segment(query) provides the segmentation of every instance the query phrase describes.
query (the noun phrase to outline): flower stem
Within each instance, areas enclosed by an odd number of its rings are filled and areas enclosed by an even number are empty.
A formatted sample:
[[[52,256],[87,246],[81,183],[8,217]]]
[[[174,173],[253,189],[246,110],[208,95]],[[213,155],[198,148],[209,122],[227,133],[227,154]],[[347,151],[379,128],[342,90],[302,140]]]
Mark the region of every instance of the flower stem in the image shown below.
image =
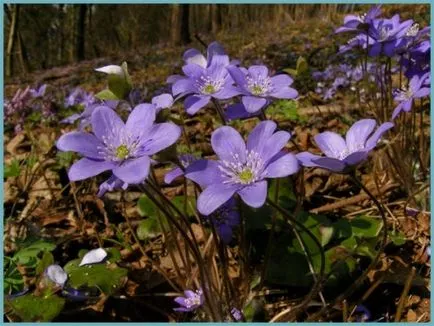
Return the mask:
[[[227,125],[227,124],[222,107],[221,107],[219,102],[215,99],[213,97],[212,101],[221,120],[223,125]]]
[[[376,266],[385,247],[387,242],[387,221],[384,209],[380,202],[373,195],[362,183],[356,176],[354,171],[354,173],[350,175],[352,181],[359,187],[364,190],[377,207],[380,213],[382,219],[383,225],[383,233],[380,245],[377,254],[370,264],[359,278],[354,281],[352,285],[344,292],[340,295],[327,307],[332,307],[339,303],[345,299],[355,291],[363,282],[366,278],[369,272]],[[326,306],[319,311],[309,317],[307,321],[315,320],[325,313],[327,309]]]
[[[291,214],[270,199],[267,199],[267,203],[281,213],[284,218],[290,223],[293,228],[295,234],[307,257],[307,260],[309,265],[315,282],[310,292],[306,296],[304,300],[298,305],[291,308],[288,312],[293,312],[296,310],[301,310],[306,307],[306,306],[316,294],[320,292],[320,289],[322,285],[325,268],[325,256],[324,251],[321,244],[314,234]],[[297,229],[296,231],[296,226],[297,226],[309,235],[318,247],[321,260],[320,268],[318,277],[316,278],[310,257],[302,240]]]

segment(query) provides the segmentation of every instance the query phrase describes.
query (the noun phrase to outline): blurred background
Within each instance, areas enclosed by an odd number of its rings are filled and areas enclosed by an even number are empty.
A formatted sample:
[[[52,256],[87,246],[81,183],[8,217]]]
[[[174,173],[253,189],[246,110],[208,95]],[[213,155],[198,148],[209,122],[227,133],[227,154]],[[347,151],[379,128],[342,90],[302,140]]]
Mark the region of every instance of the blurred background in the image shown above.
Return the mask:
[[[244,30],[277,28],[282,24],[317,17],[325,19],[337,13],[346,13],[354,11],[357,6],[353,4],[331,5],[327,4],[307,5],[230,5],[216,4],[194,5],[188,4],[154,5],[150,4],[136,5],[99,5],[87,4],[75,5],[69,4],[35,5],[4,4],[5,65],[7,75],[19,74],[113,54],[123,49],[138,50],[143,47],[157,44],[178,45],[190,43],[196,34],[205,35],[215,35],[222,32],[237,33]]]

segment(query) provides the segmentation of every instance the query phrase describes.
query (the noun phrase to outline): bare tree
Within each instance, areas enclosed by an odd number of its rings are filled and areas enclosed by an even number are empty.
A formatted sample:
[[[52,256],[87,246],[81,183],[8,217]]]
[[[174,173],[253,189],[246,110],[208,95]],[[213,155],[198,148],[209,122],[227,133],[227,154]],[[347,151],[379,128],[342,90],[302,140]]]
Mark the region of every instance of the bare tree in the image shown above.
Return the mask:
[[[19,17],[19,4],[10,5],[9,10],[11,13],[10,22],[10,26],[6,54],[5,72],[6,76],[11,76],[13,71],[13,64],[12,57],[13,51],[15,47],[15,43],[17,36],[18,25]]]

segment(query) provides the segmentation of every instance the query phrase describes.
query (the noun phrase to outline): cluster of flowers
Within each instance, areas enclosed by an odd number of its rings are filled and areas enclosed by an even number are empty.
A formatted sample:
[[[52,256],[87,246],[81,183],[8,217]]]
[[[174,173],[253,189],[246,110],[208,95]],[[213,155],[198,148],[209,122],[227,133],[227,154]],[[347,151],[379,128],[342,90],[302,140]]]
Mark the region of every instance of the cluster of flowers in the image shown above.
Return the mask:
[[[236,61],[230,61],[220,44],[214,42],[208,48],[206,57],[195,48],[184,52],[183,75],[170,76],[167,81],[171,86],[171,94],[163,94],[153,98],[151,103],[135,103],[125,123],[114,110],[118,104],[99,103],[93,107],[89,116],[92,133],[79,130],[62,135],[57,143],[58,150],[78,152],[84,157],[73,164],[68,173],[71,182],[95,176],[105,171],[111,171],[111,177],[101,185],[99,195],[117,188],[126,189],[129,184],[141,184],[146,180],[154,160],[153,155],[176,143],[181,134],[181,129],[172,122],[156,122],[157,116],[161,110],[171,107],[175,101],[185,98],[184,106],[188,114],[193,115],[212,102],[224,123],[228,116],[228,112],[234,112],[237,117],[261,115],[261,121],[249,134],[246,141],[238,131],[229,126],[221,126],[211,134],[211,144],[217,159],[196,158],[190,155],[183,155],[173,160],[178,166],[166,175],[165,180],[169,184],[176,178],[183,176],[195,182],[202,190],[197,201],[197,208],[200,214],[209,218],[216,225],[222,242],[229,243],[232,238],[232,228],[239,223],[236,200],[241,199],[246,205],[256,208],[263,206],[267,197],[267,179],[287,177],[298,172],[300,166],[325,168],[337,173],[348,173],[367,158],[385,132],[394,126],[392,122],[383,123],[376,130],[377,122],[372,119],[363,119],[353,124],[344,138],[337,133],[326,131],[315,136],[315,141],[325,156],[304,152],[296,154],[287,152],[285,148],[292,135],[289,131],[278,130],[275,122],[268,120],[261,114],[274,99],[295,99],[299,94],[291,87],[293,79],[285,74],[270,76],[268,67],[257,65],[245,69]],[[343,29],[359,32],[369,40],[368,44],[371,56],[386,51],[389,55],[392,38],[388,25],[408,25],[395,20],[379,20],[356,17],[346,19]],[[182,307],[177,309],[181,311],[192,311],[203,304],[202,291],[188,291],[176,300]],[[97,70],[110,74],[123,74],[119,66],[106,66]],[[371,28],[382,34],[381,39],[373,39]],[[378,7],[374,7],[367,16],[377,16]],[[238,99],[235,103],[229,99]]]
[[[409,81],[408,86],[402,86],[401,89],[395,89],[393,92],[394,101],[399,102],[392,115],[392,119],[395,119],[402,111],[409,112],[414,99],[428,96],[430,91],[430,53],[431,47],[429,38],[430,26],[420,29],[418,24],[410,20],[401,21],[399,14],[394,15],[392,18],[379,18],[381,11],[381,6],[377,5],[372,7],[366,14],[360,16],[348,15],[345,17],[343,26],[336,29],[335,33],[340,33],[344,32],[357,34],[347,42],[347,44],[340,47],[340,52],[345,52],[353,49],[358,48],[365,52],[370,57],[375,57],[382,56],[396,59],[400,67]]]
[[[4,105],[4,115],[5,121],[9,121],[14,123],[14,128],[16,134],[22,131],[24,123],[29,115],[35,112],[40,112],[45,119],[53,115],[52,99],[50,95],[46,93],[47,84],[43,84],[38,88],[34,89],[29,86],[23,90],[19,88],[11,100],[5,100]]]
[[[364,102],[364,95],[366,91],[363,87],[360,87],[359,83],[363,78],[364,74],[362,65],[353,66],[349,64],[343,63],[344,64],[330,65],[323,71],[316,71],[312,73],[312,77],[317,82],[317,86],[315,90],[316,93],[321,95],[324,100],[329,100],[333,99],[337,92],[337,91],[349,88],[352,92],[358,91],[361,98],[361,102]],[[378,67],[376,63],[368,63],[367,68],[367,72],[369,75],[369,81],[372,82],[378,81]],[[379,68],[384,69],[384,64]]]

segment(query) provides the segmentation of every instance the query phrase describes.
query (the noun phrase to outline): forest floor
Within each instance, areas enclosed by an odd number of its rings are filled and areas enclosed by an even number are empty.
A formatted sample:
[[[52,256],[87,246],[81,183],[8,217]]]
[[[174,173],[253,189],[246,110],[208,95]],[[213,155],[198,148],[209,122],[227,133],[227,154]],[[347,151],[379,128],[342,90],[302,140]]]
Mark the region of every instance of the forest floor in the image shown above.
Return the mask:
[[[8,129],[4,136],[4,149],[5,165],[11,164],[13,160],[25,161],[30,155],[36,156],[37,163],[28,168],[24,174],[4,179],[4,250],[7,257],[17,251],[18,240],[28,237],[47,239],[55,242],[57,246],[53,253],[56,261],[63,265],[78,254],[80,249],[96,247],[97,234],[108,242],[130,241],[132,235],[122,216],[126,213],[135,229],[143,218],[137,210],[137,201],[141,195],[138,189],[131,188],[121,202],[121,192],[111,192],[101,199],[96,196],[99,178],[76,184],[69,184],[65,166],[59,165],[55,142],[62,133],[73,129],[65,125],[39,125],[35,123],[33,128],[16,135]],[[430,259],[426,252],[430,242],[430,218],[429,205],[413,214],[409,214],[409,201],[399,180],[392,174],[384,148],[379,148],[369,168],[362,167],[362,181],[381,201],[388,213],[388,228],[391,235],[400,235],[402,242],[389,243],[378,264],[361,287],[350,299],[354,302],[361,302],[371,313],[371,321],[394,321],[399,300],[404,300],[401,321],[426,322],[430,320]],[[186,47],[175,47],[163,44],[34,73],[5,81],[5,97],[10,98],[18,88],[45,83],[65,94],[76,85],[94,94],[107,86],[105,77],[93,70],[98,67],[126,61],[135,86],[144,90],[149,99],[164,87],[167,76],[179,72],[182,63],[181,56],[186,48],[204,49],[196,39],[192,44]],[[242,61],[245,66],[260,62],[277,71],[287,68],[294,68],[299,55],[306,57],[313,68],[322,69],[328,64],[340,41],[334,34],[330,22],[325,20],[286,24],[261,32],[260,26],[254,26],[248,31],[223,33],[216,38],[225,48],[230,57]],[[128,278],[123,293],[133,299],[126,300],[119,296],[89,304],[82,312],[79,304],[72,302],[54,321],[167,321],[172,319],[155,307],[172,307],[171,298],[159,297],[140,300],[138,293],[161,292],[167,291],[168,287],[161,275],[149,269],[149,262],[141,255],[138,245],[121,248],[122,264],[129,269]],[[311,139],[316,134],[327,129],[344,132],[356,120],[363,117],[372,117],[372,113],[354,104],[350,94],[340,94],[331,102],[324,101],[307,91],[315,87],[304,84],[305,90],[293,119],[277,114],[273,117],[278,120],[281,128],[294,131],[294,140],[304,151],[316,148]],[[310,169],[304,175],[305,197],[304,210],[337,218],[351,219],[360,214],[379,218],[378,211],[363,191],[354,187],[346,175],[333,175],[320,169]],[[205,135],[209,135],[218,123],[210,118],[210,111],[206,111],[186,121],[186,132],[195,151],[207,156],[213,152]],[[170,273],[174,272],[172,262],[163,252],[165,246],[160,236],[144,245],[148,255],[159,259],[161,268]],[[271,317],[288,306],[291,296],[280,294],[266,297],[266,314]],[[172,198],[183,193],[183,184],[179,182],[169,186],[163,184],[163,175],[170,170],[168,165],[159,165],[156,170],[157,178],[167,196]],[[419,185],[421,201],[429,202],[429,179]],[[250,130],[256,123],[255,118],[237,126],[244,131]],[[426,117],[424,132],[429,136],[429,117]],[[36,282],[30,274],[25,280],[30,285]],[[343,20],[340,16],[334,18],[336,26]],[[343,315],[329,319],[341,322]],[[176,113],[183,108],[179,105],[172,110]],[[215,40],[200,36],[207,43]],[[292,291],[291,286],[282,290]],[[404,290],[406,282],[410,286]],[[326,297],[334,294],[325,293]]]

